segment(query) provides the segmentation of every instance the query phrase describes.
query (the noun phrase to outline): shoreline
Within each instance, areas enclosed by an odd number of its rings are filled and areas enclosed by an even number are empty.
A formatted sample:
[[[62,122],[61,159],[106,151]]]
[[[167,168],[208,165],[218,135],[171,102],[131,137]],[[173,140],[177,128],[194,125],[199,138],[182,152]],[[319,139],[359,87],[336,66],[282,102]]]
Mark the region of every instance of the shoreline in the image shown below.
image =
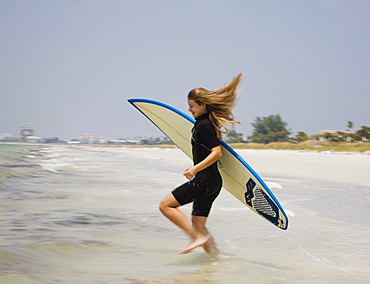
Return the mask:
[[[250,143],[227,143],[233,150],[240,150],[244,149],[249,150],[277,150],[279,151],[284,150],[302,152],[326,153],[351,154],[359,154],[370,155],[370,142],[352,143],[336,142],[338,143],[328,142],[319,144],[312,142],[291,143],[289,142],[273,142],[268,144]],[[38,143],[16,142],[0,142],[0,145],[23,145],[32,146],[36,145],[41,146],[51,146],[53,145],[69,147],[73,148],[82,147],[122,148],[148,148],[171,149],[177,149],[178,147],[173,144],[140,145],[132,145],[96,144],[77,144],[55,143]]]

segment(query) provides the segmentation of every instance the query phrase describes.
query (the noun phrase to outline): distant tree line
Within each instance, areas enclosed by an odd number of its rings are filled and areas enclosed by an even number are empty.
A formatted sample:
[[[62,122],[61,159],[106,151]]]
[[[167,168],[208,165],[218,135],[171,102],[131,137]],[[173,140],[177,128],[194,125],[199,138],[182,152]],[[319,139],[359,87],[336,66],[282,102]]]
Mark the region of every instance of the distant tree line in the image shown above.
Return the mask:
[[[339,131],[336,133],[325,133],[311,136],[313,137],[311,138],[318,139],[322,138],[326,141],[337,142],[345,142],[366,141],[370,141],[370,127],[366,126],[362,126],[361,129],[353,133],[343,132]]]
[[[174,143],[169,139],[168,138],[164,140],[158,137],[159,138],[146,138],[141,140],[140,143],[142,145],[162,145],[166,144],[170,145],[174,145]]]
[[[287,142],[300,143],[312,139],[336,142],[368,141],[370,141],[370,127],[366,126],[362,126],[361,129],[354,133],[350,132],[339,131],[335,133],[324,133],[311,136],[302,131],[298,132],[295,136],[289,136],[292,134],[291,130],[287,128],[287,123],[283,121],[280,115],[276,114],[277,115],[271,115],[267,117],[257,117],[252,124],[253,128],[254,128],[251,136],[245,141],[242,134],[238,133],[234,130],[229,131],[226,137],[226,140],[231,143],[245,142],[251,142],[267,144],[273,142]],[[353,129],[353,123],[348,120],[347,125],[348,129]]]

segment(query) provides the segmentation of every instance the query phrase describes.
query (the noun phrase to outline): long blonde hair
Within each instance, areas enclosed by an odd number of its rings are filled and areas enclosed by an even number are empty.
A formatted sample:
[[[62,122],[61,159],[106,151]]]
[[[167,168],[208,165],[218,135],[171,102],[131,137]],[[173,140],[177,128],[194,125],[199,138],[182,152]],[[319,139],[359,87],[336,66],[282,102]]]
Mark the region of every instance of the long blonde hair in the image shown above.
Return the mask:
[[[232,112],[237,100],[237,87],[241,79],[242,73],[239,73],[230,83],[219,89],[211,91],[204,88],[196,88],[190,91],[187,98],[192,100],[199,105],[206,104],[206,109],[209,114],[210,121],[211,121],[216,131],[217,137],[220,141],[222,139],[220,134],[224,134],[228,133],[228,129],[227,124],[231,124],[240,123],[239,121],[234,120]]]

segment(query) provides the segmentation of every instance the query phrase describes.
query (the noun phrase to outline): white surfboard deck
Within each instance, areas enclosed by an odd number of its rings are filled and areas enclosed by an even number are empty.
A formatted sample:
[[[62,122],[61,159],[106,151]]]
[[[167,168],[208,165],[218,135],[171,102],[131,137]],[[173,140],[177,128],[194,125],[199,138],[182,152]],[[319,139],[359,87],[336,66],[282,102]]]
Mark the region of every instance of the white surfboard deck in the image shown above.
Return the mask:
[[[281,205],[266,184],[244,159],[243,159],[225,142],[221,140],[222,156],[219,161],[219,170],[223,180],[223,187],[249,208],[268,221],[281,229],[286,230],[288,226],[288,218]],[[182,112],[170,106],[160,102],[148,99],[129,99],[128,101],[134,106],[164,133],[170,139],[192,160],[191,131],[195,122],[195,120]]]

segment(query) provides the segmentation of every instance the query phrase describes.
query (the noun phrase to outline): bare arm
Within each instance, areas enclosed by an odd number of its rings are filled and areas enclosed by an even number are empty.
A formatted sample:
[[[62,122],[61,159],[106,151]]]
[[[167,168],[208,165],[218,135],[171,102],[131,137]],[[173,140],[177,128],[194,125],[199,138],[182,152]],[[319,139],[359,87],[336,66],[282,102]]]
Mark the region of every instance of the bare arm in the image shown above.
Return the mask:
[[[185,170],[184,176],[189,180],[193,179],[196,174],[197,173],[202,170],[208,167],[220,159],[222,155],[221,146],[216,146],[210,150],[211,152],[204,160],[197,164],[193,166],[186,169]]]

